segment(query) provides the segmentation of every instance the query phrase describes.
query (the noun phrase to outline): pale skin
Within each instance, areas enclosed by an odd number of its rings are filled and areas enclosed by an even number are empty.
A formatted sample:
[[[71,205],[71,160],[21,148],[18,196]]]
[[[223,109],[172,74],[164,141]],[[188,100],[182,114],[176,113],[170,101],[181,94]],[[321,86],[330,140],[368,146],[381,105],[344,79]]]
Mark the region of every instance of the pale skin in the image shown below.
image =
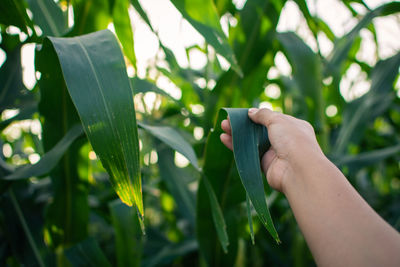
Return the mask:
[[[295,217],[317,264],[323,266],[400,266],[400,234],[379,216],[356,191],[337,167],[328,160],[318,145],[313,128],[308,122],[287,115],[274,112],[268,109],[249,109],[249,118],[256,123],[267,126],[271,147],[262,157],[261,164],[270,186],[284,194],[288,200]],[[223,120],[221,126],[225,132],[220,137],[222,142],[232,150],[232,140],[229,120]]]

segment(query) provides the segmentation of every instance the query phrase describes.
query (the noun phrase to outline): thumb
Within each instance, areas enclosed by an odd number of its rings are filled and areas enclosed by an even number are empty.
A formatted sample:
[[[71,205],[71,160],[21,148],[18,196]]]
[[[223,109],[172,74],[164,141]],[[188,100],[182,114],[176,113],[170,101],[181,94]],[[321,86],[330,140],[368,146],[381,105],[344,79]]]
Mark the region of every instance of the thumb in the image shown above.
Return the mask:
[[[272,120],[276,117],[277,113],[276,113],[271,110],[266,108],[260,109],[254,108],[250,108],[248,111],[248,115],[251,120],[256,123],[261,124],[262,124],[268,127],[272,122]]]

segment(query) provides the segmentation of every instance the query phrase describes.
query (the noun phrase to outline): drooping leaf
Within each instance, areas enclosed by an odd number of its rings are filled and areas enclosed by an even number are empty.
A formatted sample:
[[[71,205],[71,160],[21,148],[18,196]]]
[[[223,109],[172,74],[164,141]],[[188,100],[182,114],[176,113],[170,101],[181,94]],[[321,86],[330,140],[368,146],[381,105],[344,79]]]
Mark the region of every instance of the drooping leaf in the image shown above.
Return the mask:
[[[94,238],[89,238],[85,240],[66,250],[65,254],[67,258],[72,265],[76,267],[111,267],[111,265],[105,256],[103,252],[97,243]]]
[[[299,96],[294,102],[301,102],[300,108],[303,108],[300,112],[305,113],[305,118],[313,124],[318,130],[323,129],[325,114],[323,97],[322,96],[322,66],[318,56],[294,33],[288,32],[279,34],[278,38],[284,48],[285,53],[293,69],[293,78],[295,83],[300,91]]]
[[[68,260],[63,256],[62,251],[65,247],[68,247],[87,238],[88,230],[89,213],[88,196],[88,175],[79,171],[78,166],[82,158],[80,151],[82,147],[86,142],[86,138],[77,138],[71,144],[67,146],[68,149],[62,154],[56,147],[60,140],[66,136],[69,131],[74,135],[81,131],[76,125],[80,124],[80,120],[66,88],[62,74],[61,67],[55,52],[44,45],[40,51],[36,51],[35,58],[35,66],[37,71],[41,73],[40,79],[38,83],[40,91],[40,98],[39,109],[42,128],[42,141],[44,154],[53,150],[62,155],[62,158],[49,174],[51,178],[53,196],[52,201],[46,210],[45,232],[44,236],[46,241],[49,246],[59,249],[60,253],[59,256],[64,258],[58,260],[65,263]],[[60,144],[65,148],[69,138]],[[40,169],[44,166],[40,164],[36,168]],[[76,126],[75,130],[70,130]]]
[[[231,65],[234,70],[241,76],[242,72],[236,60],[234,53],[230,47],[226,37],[222,30],[216,8],[212,0],[193,0],[189,1],[181,0],[172,0],[172,2],[182,15],[205,39],[209,44],[215,48],[216,52],[223,56]]]
[[[115,233],[115,249],[117,256],[117,262],[119,267],[130,266],[134,267],[140,265],[142,253],[142,233],[140,224],[135,210],[131,207],[126,206],[119,200],[115,200],[109,204],[110,211]]]
[[[240,219],[238,212],[240,205],[245,199],[244,191],[236,170],[231,151],[226,148],[221,142],[219,137],[222,132],[220,125],[221,121],[227,116],[221,112],[217,118],[215,126],[210,132],[207,138],[204,156],[203,175],[200,179],[197,193],[196,212],[196,235],[200,252],[209,266],[232,266],[235,262],[238,250],[238,227]],[[217,198],[224,217],[227,228],[226,229],[230,243],[228,253],[223,253],[221,243],[217,233],[216,227],[218,227],[210,217],[212,213],[212,209],[209,195],[202,177],[207,177],[210,184]],[[218,231],[223,231],[223,228]]]
[[[364,152],[356,155],[347,155],[332,159],[334,163],[338,166],[347,166],[354,169],[354,168],[359,169],[365,166],[370,166],[370,165],[378,163],[383,160],[389,157],[400,154],[400,145],[396,145],[394,146],[380,149],[368,152]]]
[[[349,103],[345,108],[343,115],[343,121],[341,126],[334,146],[331,154],[337,156],[345,152],[347,147],[350,142],[358,143],[364,132],[367,125],[384,112],[385,112],[392,102],[395,96],[395,93],[393,89],[393,84],[398,74],[400,63],[400,52],[392,57],[378,62],[371,72],[371,88],[365,95]]]
[[[170,127],[166,126],[153,126],[145,124],[140,122],[138,125],[152,135],[172,148],[180,153],[185,156],[196,169],[199,169],[197,158],[193,149],[191,145],[174,129]]]
[[[138,77],[130,78],[130,80],[135,94],[140,93],[154,92],[155,93],[163,96],[171,100],[181,106],[182,106],[182,103],[173,98],[173,97],[163,90],[162,90],[153,83],[147,80],[138,78]]]
[[[12,25],[17,27],[21,29],[21,31],[27,33],[27,26],[31,26],[31,22],[26,12],[26,10],[23,1],[17,0],[4,0],[0,1],[0,24],[8,25]]]
[[[160,172],[161,177],[165,183],[168,190],[170,192],[178,206],[179,212],[191,222],[194,223],[195,219],[195,201],[194,196],[189,190],[188,185],[185,181],[184,176],[188,174],[174,164],[174,154],[172,149],[167,148],[160,145],[157,150],[158,156],[158,164]]]
[[[116,33],[122,45],[124,53],[134,67],[136,69],[136,58],[134,50],[134,46],[133,33],[131,22],[128,11],[130,0],[115,0],[113,11],[113,21]]]
[[[197,243],[196,240],[192,239],[188,239],[176,244],[177,243],[172,243],[166,246],[165,246],[156,253],[150,257],[147,261],[143,262],[143,266],[150,267],[165,265],[169,264],[170,263],[175,259],[183,255],[186,255],[191,252],[196,251],[197,247]]]
[[[328,58],[328,63],[325,70],[328,73],[333,74],[334,77],[340,76],[340,71],[343,63],[346,59],[355,39],[359,36],[359,31],[370,24],[373,19],[378,16],[382,16],[389,15],[395,13],[400,12],[400,2],[391,2],[380,6],[366,14],[354,28],[347,34],[341,38],[335,43],[335,47],[331,54]]]
[[[208,180],[206,176],[204,176],[202,181],[203,181],[209,197],[210,204],[212,216],[218,237],[225,253],[229,252],[228,251],[229,239],[228,235],[226,231],[226,226],[224,218],[219,204],[216,196],[213,190],[211,185]]]
[[[40,27],[42,31],[44,36],[51,36],[60,37],[65,33],[67,29],[67,25],[66,16],[56,2],[52,0],[28,0],[29,8],[32,12],[33,16],[33,21]]]
[[[77,138],[83,134],[83,130],[81,125],[74,125],[67,133],[55,146],[44,155],[38,163],[32,165],[30,164],[21,167],[14,172],[10,174],[2,179],[9,180],[15,180],[28,178],[36,176],[41,176],[46,174],[50,172],[58,163],[65,152],[69,147]]]
[[[135,204],[141,216],[143,216],[143,207],[141,181],[139,161],[139,149],[135,111],[133,101],[133,92],[126,71],[124,60],[118,43],[114,35],[107,30],[97,32],[73,38],[50,38],[45,40],[46,45],[53,45],[60,61],[65,81],[69,92],[82,121],[85,131],[94,150],[99,157],[104,167],[110,175],[110,180],[115,190],[123,202],[130,206]]]
[[[270,146],[267,131],[265,127],[254,123],[248,118],[248,109],[234,108],[224,108],[230,119],[231,128],[232,128],[233,151],[236,164],[242,183],[261,221],[266,228],[278,244],[280,240],[272,221],[267,205],[260,165],[260,156],[264,154]]]

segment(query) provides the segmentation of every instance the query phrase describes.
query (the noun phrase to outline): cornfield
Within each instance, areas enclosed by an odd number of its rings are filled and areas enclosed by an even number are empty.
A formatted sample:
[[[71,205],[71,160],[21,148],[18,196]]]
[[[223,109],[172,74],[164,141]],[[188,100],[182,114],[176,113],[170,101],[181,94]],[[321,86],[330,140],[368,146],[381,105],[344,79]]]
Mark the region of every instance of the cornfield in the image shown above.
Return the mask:
[[[1,0],[0,5],[0,148],[0,266],[311,266],[315,264],[285,197],[268,186],[259,167],[258,148],[249,149],[253,158],[231,153],[220,141],[220,122],[229,114],[233,123],[240,122],[249,107],[266,107],[309,121],[314,128],[321,148],[373,208],[396,229],[400,231],[400,50],[383,57],[379,52],[379,29],[374,22],[382,18],[393,18],[399,28],[400,2],[386,2],[373,8],[364,1],[342,1],[338,3],[351,17],[354,25],[340,37],[310,6],[313,1],[257,0],[238,1],[228,0],[171,0],[159,1],[171,6],[203,41],[185,48],[188,64],[182,64],[174,48],[166,44],[154,23],[153,10],[145,8],[144,0]],[[157,52],[144,68],[138,57],[134,21],[140,20],[155,41]],[[310,38],[297,31],[280,31],[278,25],[286,5],[296,6]],[[24,83],[23,48],[34,45],[35,80],[31,89]],[[268,144],[263,127],[247,124],[245,138],[263,147]],[[373,38],[375,58],[360,58],[366,33]],[[347,97],[343,88],[354,89],[360,79],[367,85],[366,91]],[[290,70],[286,73],[279,71],[278,58],[284,59]],[[206,60],[197,68],[193,53]],[[356,78],[349,82],[348,73],[357,68]],[[327,53],[322,43],[332,44]]]

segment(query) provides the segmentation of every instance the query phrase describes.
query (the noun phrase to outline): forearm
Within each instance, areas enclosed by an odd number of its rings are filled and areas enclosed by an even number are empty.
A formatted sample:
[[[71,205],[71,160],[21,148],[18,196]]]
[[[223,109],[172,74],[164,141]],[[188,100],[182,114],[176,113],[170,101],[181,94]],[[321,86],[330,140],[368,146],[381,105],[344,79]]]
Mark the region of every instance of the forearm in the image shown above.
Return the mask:
[[[297,168],[302,170],[294,172],[285,185],[284,192],[288,200],[303,234],[318,265],[323,266],[400,266],[400,235],[373,211],[371,207],[365,202],[336,167],[324,157],[316,156],[311,162],[307,162],[308,168],[302,168],[303,163],[299,162]]]

